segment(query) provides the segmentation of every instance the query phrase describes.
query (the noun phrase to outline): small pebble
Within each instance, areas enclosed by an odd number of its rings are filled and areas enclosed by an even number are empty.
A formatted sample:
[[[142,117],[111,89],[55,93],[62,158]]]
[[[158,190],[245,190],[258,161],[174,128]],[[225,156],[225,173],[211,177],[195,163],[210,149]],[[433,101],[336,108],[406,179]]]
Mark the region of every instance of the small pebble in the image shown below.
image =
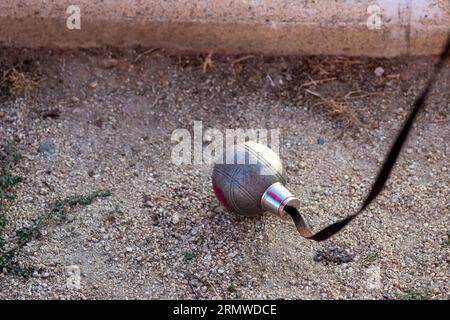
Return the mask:
[[[203,138],[203,141],[207,143],[211,142],[213,139],[211,134],[205,134]]]
[[[178,224],[180,219],[178,213],[175,212],[172,217],[172,223],[174,224]]]
[[[52,142],[45,142],[39,145],[38,152],[49,156],[54,154],[54,146]]]
[[[317,144],[322,145],[325,143],[325,142],[323,138],[319,137],[317,140]]]
[[[96,81],[92,82],[89,84],[89,86],[91,89],[96,89],[98,85],[98,82]]]
[[[385,72],[383,68],[381,67],[377,67],[374,72],[376,76],[380,77],[383,76],[384,72]]]
[[[118,60],[116,59],[111,58],[109,59],[102,59],[100,62],[100,64],[103,68],[108,69],[112,68],[118,65]]]

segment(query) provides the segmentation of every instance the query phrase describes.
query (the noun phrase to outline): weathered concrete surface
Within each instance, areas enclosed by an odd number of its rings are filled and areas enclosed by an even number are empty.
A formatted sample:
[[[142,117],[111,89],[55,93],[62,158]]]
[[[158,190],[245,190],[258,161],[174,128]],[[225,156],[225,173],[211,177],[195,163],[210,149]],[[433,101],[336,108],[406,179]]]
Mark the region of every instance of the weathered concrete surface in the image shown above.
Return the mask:
[[[316,54],[383,56],[394,56],[406,54],[420,55],[437,54],[444,43],[450,24],[450,2],[446,0],[389,0],[367,1],[345,0],[333,2],[325,0],[312,1],[280,0],[166,0],[128,0],[124,1],[108,0],[1,0],[0,5],[0,45],[24,47],[57,47],[61,48],[115,46],[134,46],[159,47],[200,52],[210,51],[227,54],[248,53],[260,53],[269,55]],[[78,4],[81,14],[81,30],[69,30],[66,25],[68,5]],[[367,23],[374,11],[368,9],[372,4],[381,9],[381,25],[379,29],[370,29]]]

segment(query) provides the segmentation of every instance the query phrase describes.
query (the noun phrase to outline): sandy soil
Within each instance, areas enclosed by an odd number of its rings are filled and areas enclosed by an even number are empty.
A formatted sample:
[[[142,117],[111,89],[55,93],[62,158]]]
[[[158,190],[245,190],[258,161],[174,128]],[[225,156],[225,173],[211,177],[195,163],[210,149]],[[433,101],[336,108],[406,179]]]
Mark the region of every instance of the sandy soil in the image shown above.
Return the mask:
[[[179,128],[192,129],[193,121],[202,121],[204,128],[264,128],[281,130],[281,155],[290,178],[288,186],[301,200],[304,215],[315,229],[355,211],[368,189],[380,163],[416,95],[425,82],[433,62],[431,58],[383,60],[322,57],[306,58],[273,58],[247,57],[241,61],[234,61],[237,57],[212,57],[212,65],[203,72],[204,57],[180,56],[159,51],[143,53],[144,49],[75,51],[21,50],[0,49],[0,70],[17,69],[43,80],[27,100],[22,93],[12,97],[4,90],[0,95],[0,143],[14,139],[23,157],[14,171],[25,179],[17,187],[18,199],[8,213],[7,240],[12,241],[16,229],[30,223],[56,199],[110,188],[112,195],[68,212],[67,222],[51,222],[19,252],[18,262],[37,269],[29,279],[0,273],[0,298],[88,299],[235,298],[317,299],[356,298],[393,299],[407,297],[449,299],[450,230],[448,169],[449,139],[450,67],[444,70],[424,112],[420,117],[386,189],[366,213],[334,238],[323,243],[308,242],[298,235],[293,224],[268,214],[257,218],[243,218],[226,212],[220,207],[211,190],[211,168],[206,165],[174,165],[170,160],[172,130]],[[81,271],[81,289],[68,288],[66,266],[77,265]],[[374,74],[377,67],[383,67],[383,76]]]

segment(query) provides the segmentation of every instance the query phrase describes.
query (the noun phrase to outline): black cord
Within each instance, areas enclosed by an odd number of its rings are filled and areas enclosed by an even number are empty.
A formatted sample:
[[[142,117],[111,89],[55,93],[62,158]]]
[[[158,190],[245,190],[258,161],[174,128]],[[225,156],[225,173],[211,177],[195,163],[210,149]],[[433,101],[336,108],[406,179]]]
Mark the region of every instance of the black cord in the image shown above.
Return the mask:
[[[418,113],[423,107],[440,71],[444,65],[445,61],[450,58],[450,33],[448,39],[440,58],[435,65],[432,74],[427,84],[415,101],[412,109],[402,128],[395,139],[371,188],[360,208],[356,213],[352,214],[341,220],[329,225],[318,232],[314,234],[312,233],[296,208],[287,206],[283,210],[291,216],[300,234],[305,238],[317,241],[322,241],[327,239],[337,233],[367,208],[383,189],[397,160],[403,146],[408,136]]]

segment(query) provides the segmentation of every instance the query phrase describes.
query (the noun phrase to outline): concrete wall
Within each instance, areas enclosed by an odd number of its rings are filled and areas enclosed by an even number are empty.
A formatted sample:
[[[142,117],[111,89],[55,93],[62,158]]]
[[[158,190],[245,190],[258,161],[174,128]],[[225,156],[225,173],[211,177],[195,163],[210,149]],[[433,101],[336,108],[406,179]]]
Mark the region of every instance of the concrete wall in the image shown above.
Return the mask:
[[[78,47],[121,46],[133,46],[158,47],[199,52],[210,52],[229,54],[258,53],[270,55],[315,54],[382,56],[390,57],[406,54],[421,55],[438,54],[450,29],[450,0],[335,0],[151,0],[0,0],[0,46],[73,48]],[[67,20],[70,15],[67,11],[68,5],[77,5],[80,9],[80,29],[69,30]],[[377,18],[377,9],[381,10],[380,25],[367,23]]]

